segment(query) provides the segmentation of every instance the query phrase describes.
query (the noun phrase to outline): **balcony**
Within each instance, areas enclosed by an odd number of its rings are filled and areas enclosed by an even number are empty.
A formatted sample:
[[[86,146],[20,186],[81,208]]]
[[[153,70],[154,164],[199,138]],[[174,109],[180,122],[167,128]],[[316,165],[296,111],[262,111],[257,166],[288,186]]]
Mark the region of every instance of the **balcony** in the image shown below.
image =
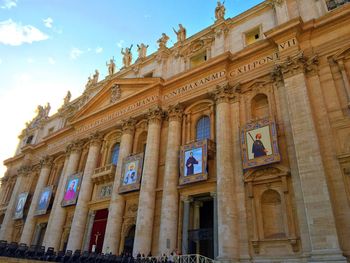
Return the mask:
[[[114,180],[114,178],[116,167],[114,164],[108,164],[108,165],[101,167],[95,169],[93,174],[92,179],[93,183],[99,184],[109,182]]]

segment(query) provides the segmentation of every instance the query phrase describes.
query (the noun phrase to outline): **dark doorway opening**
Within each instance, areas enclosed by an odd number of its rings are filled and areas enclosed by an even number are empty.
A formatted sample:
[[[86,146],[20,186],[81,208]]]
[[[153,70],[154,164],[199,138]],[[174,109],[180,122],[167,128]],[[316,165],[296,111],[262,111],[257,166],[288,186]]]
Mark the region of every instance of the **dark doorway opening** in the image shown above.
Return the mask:
[[[101,253],[102,251],[103,244],[105,233],[107,223],[108,215],[108,209],[97,210],[96,212],[92,229],[89,246],[89,252],[94,251],[97,253]]]
[[[126,253],[132,253],[133,251],[134,242],[136,226],[134,224],[129,230],[128,234],[125,238],[124,247],[123,252]]]
[[[214,214],[213,209],[214,209],[212,197],[205,197],[196,199],[193,203],[191,216],[192,226],[191,230],[189,230],[189,254],[199,254],[211,258],[215,257],[214,256],[213,228],[213,218]]]

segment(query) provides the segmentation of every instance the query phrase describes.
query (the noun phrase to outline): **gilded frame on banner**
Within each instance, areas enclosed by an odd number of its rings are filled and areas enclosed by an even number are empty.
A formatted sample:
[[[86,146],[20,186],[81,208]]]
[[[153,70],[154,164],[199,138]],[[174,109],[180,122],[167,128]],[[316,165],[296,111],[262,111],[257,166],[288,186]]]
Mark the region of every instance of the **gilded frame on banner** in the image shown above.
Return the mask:
[[[136,191],[140,189],[142,172],[143,166],[143,158],[144,154],[143,153],[139,153],[131,156],[129,156],[123,159],[122,170],[118,192],[120,193],[124,193],[132,191]]]
[[[207,180],[208,178],[207,163],[208,165],[208,146],[209,140],[205,139],[205,140],[198,141],[188,144],[182,146],[180,154],[180,173],[179,184],[183,185],[195,182]]]
[[[47,213],[47,210],[49,206],[52,195],[53,186],[48,186],[44,188],[43,188],[40,194],[37,204],[35,212],[35,215],[43,215]]]
[[[281,158],[279,153],[276,124],[273,120],[266,118],[253,122],[247,123],[244,128],[241,129],[241,155],[242,159],[243,169],[247,169],[260,166],[265,165],[272,163],[279,162]]]
[[[77,174],[70,175],[67,179],[67,181],[64,190],[65,191],[64,194],[61,204],[62,207],[73,205],[75,205],[79,194],[82,177],[82,173],[75,173]]]
[[[24,192],[19,194],[16,201],[16,205],[14,213],[13,219],[21,219],[23,218],[23,214],[25,206],[29,193],[28,192]]]

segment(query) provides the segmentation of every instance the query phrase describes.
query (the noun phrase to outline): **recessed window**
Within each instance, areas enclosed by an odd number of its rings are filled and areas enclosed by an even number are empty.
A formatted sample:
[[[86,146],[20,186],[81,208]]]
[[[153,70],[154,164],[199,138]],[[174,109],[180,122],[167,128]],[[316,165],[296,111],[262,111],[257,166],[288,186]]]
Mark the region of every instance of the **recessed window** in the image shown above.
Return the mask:
[[[54,127],[52,127],[48,129],[48,135],[52,134],[54,131]]]
[[[210,139],[210,118],[207,116],[202,116],[198,121],[196,127],[196,140]]]
[[[326,2],[328,10],[330,11],[348,2],[350,2],[350,0],[327,0]]]
[[[191,69],[193,67],[195,67],[205,62],[206,60],[207,62],[207,56],[206,52],[202,52],[204,53],[201,53],[192,57],[190,60]]]
[[[146,74],[142,77],[146,78],[150,78],[153,77],[153,72],[150,72]]]
[[[114,163],[112,164],[117,165],[118,161],[119,153],[120,149],[120,145],[118,142],[113,148],[112,152],[111,163]]]
[[[31,135],[27,138],[26,143],[27,144],[31,144],[33,140],[33,137],[35,136]]]
[[[256,42],[257,41],[261,39],[261,36],[260,27],[256,27],[258,28],[255,28],[245,33],[245,37],[246,45],[249,45]]]

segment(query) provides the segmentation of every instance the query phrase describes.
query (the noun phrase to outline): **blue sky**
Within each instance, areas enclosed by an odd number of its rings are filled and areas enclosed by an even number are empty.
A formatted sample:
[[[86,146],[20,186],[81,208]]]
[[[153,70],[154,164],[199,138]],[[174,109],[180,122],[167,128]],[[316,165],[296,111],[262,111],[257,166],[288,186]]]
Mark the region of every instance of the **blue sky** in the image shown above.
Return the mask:
[[[0,157],[1,161],[13,155],[18,140],[17,136],[24,127],[24,123],[32,119],[37,105],[43,105],[50,101],[52,107],[51,114],[60,106],[68,90],[72,91],[73,99],[82,93],[88,77],[97,68],[100,72],[100,79],[104,78],[107,73],[106,63],[113,55],[119,69],[122,61],[120,49],[134,44],[133,53],[133,60],[137,56],[136,45],[142,42],[149,45],[148,54],[153,53],[157,48],[156,42],[164,31],[170,38],[168,47],[172,46],[176,40],[176,36],[172,29],[180,23],[187,29],[187,37],[213,24],[216,0],[150,0],[146,1],[134,0],[123,1],[119,0],[101,0],[97,1],[81,0],[0,0],[0,110],[2,126],[0,130]],[[261,0],[227,0],[225,4],[226,8],[226,18],[234,16],[263,1]],[[0,177],[4,172],[4,167],[0,167]]]

